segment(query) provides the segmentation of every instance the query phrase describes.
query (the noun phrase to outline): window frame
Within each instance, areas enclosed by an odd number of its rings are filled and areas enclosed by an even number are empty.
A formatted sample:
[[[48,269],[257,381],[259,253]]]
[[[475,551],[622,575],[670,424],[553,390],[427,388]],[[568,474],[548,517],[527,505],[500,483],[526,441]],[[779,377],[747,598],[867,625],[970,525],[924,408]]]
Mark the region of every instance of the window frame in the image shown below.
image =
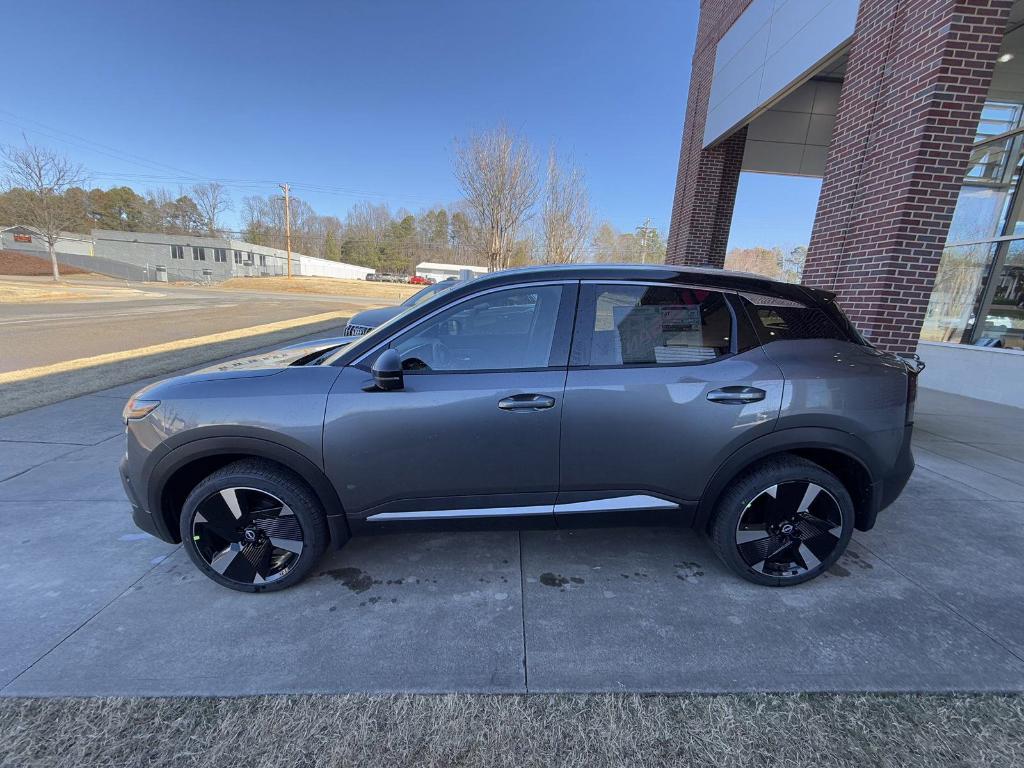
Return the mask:
[[[169,247],[172,260],[184,260],[184,246],[180,245],[172,244]]]
[[[492,293],[550,286],[557,286],[563,289],[556,315],[554,332],[548,366],[539,367],[475,369],[471,370],[422,370],[404,371],[403,376],[440,375],[467,375],[507,373],[541,372],[567,369],[580,293],[580,280],[548,280],[535,282],[503,285],[473,293],[447,303],[413,322],[398,329],[348,365],[370,373],[373,363],[380,354],[391,346],[395,339],[434,319],[439,315],[465,303]],[[551,360],[562,361],[553,365]]]
[[[190,246],[192,251],[192,261],[206,261],[205,247],[201,246]]]
[[[693,283],[680,283],[674,282],[596,279],[581,281],[569,362],[569,370],[616,370],[680,368],[711,365],[739,354],[738,339],[739,320],[731,296],[737,291]],[[729,352],[709,360],[671,363],[627,363],[591,365],[593,335],[592,320],[596,312],[596,300],[598,289],[603,286],[649,287],[698,290],[717,293],[721,295],[730,317]]]
[[[214,263],[227,263],[227,248],[214,248]]]

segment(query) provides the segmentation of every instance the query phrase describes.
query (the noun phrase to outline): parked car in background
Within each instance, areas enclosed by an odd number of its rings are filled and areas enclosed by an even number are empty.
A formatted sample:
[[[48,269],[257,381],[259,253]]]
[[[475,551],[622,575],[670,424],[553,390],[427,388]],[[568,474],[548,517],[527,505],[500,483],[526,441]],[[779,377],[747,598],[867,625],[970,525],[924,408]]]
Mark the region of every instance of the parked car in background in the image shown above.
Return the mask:
[[[416,306],[442,292],[460,285],[462,281],[451,279],[430,285],[413,295],[397,306],[366,310],[350,317],[344,331],[344,336],[359,336],[365,334],[409,308]]]
[[[127,446],[120,470],[137,526],[167,541],[181,543],[198,569],[223,587],[254,592],[287,588],[310,573],[328,546],[339,547],[354,535],[413,527],[489,526],[562,527],[613,523],[691,526],[707,533],[716,554],[737,575],[761,585],[786,586],[808,581],[827,570],[845,550],[855,529],[870,530],[880,512],[901,493],[913,469],[911,442],[919,362],[879,351],[858,334],[828,292],[737,273],[681,267],[591,265],[532,268],[495,273],[442,291],[362,336],[305,345],[157,383],[134,394],[125,409]]]
[[[408,284],[419,285],[432,285],[437,281],[432,278],[423,277],[418,275],[414,275],[408,278]]]

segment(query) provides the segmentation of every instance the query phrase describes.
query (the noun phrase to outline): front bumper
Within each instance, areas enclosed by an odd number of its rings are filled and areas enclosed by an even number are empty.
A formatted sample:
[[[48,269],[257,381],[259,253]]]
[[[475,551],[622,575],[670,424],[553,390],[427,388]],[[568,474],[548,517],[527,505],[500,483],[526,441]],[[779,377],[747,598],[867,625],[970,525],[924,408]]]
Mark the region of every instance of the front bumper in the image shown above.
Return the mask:
[[[171,541],[168,537],[166,532],[161,529],[156,520],[142,505],[134,488],[128,469],[127,455],[121,458],[119,466],[119,473],[126,496],[132,508],[132,519],[136,526],[147,533],[166,541]]]

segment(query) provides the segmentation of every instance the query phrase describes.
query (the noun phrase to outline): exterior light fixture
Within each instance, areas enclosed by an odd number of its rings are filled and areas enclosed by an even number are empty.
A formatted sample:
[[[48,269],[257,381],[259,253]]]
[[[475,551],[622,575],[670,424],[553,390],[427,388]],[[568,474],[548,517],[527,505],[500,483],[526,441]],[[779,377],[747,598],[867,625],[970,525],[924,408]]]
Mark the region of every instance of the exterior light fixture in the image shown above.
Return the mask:
[[[1010,53],[1005,53],[1001,55],[997,59],[999,63],[1007,63],[1015,58],[1014,54]]]

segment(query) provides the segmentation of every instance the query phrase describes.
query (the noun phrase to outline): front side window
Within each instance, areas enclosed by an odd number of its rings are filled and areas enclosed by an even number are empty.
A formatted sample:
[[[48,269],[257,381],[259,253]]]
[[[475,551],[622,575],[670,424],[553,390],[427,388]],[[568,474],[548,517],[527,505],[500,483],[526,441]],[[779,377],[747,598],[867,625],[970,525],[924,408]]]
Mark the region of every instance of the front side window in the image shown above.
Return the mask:
[[[206,259],[205,248],[201,247],[196,247],[194,246],[191,248],[192,252],[192,257],[194,261],[205,261]]]
[[[399,352],[406,372],[455,371],[496,371],[543,368],[565,364],[565,353],[557,351],[555,341],[563,288],[557,285],[546,285],[496,291],[466,300],[415,326],[392,340],[389,346]]]
[[[723,293],[690,287],[610,284],[585,287],[572,355],[572,364],[589,366],[674,365],[709,362],[729,353],[732,347],[732,316]]]

